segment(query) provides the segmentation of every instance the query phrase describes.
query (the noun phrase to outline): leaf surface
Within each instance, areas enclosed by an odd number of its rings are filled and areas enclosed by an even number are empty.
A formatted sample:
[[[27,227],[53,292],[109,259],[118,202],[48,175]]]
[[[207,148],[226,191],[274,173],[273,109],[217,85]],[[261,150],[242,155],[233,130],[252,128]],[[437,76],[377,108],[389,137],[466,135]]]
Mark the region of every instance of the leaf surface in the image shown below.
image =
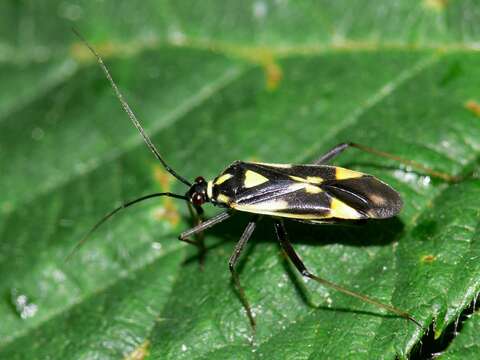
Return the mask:
[[[142,8],[131,2],[2,3],[2,17],[12,19],[0,25],[3,36],[0,45],[0,164],[2,169],[0,203],[0,294],[0,358],[119,358],[141,354],[163,359],[340,358],[404,358],[417,347],[424,332],[411,323],[333,291],[302,280],[280,252],[268,218],[258,227],[240,264],[240,275],[259,324],[254,338],[240,302],[231,285],[227,261],[249,217],[241,213],[205,234],[209,249],[204,271],[199,271],[196,251],[175,240],[179,232],[191,225],[184,204],[163,199],[134,207],[101,228],[68,264],[63,259],[90,226],[119,203],[153,191],[187,191],[163,172],[121,109],[101,71],[68,28],[73,24],[105,57],[113,75],[158,148],[176,170],[191,179],[200,174],[211,179],[234,159],[305,163],[313,160],[339,142],[354,141],[407,158],[443,172],[465,175],[477,170],[480,151],[480,119],[474,105],[480,101],[480,58],[473,41],[479,34],[478,17],[480,9],[474,2],[402,1],[386,3],[373,1],[301,2],[273,1],[235,2],[146,2]],[[376,175],[400,191],[406,206],[399,217],[358,227],[329,227],[287,223],[287,228],[296,249],[312,272],[409,312],[427,328],[434,321],[439,335],[477,295],[480,287],[480,181],[473,177],[452,185],[390,161],[349,150],[333,163]],[[208,207],[208,216],[219,211]]]

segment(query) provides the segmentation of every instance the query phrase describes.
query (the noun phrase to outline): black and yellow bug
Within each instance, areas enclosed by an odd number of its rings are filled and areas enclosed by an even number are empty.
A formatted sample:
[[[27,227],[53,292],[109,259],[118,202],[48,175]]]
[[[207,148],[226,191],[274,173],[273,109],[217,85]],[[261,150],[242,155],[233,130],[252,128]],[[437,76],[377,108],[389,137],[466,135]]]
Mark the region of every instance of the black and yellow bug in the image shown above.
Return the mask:
[[[197,194],[201,193],[203,197],[200,201],[211,202],[216,205],[252,213],[276,216],[317,224],[339,219],[357,220],[371,218],[388,218],[397,214],[402,207],[402,201],[398,193],[386,184],[372,176],[340,167],[323,165],[325,161],[330,159],[321,158],[316,164],[307,165],[274,164],[236,161],[223,171],[218,177],[204,185],[199,185],[204,189],[193,189]],[[345,149],[349,144],[340,144],[334,150]]]
[[[420,323],[406,312],[345,288],[315,275],[308,270],[288,239],[284,219],[296,220],[312,224],[333,223],[346,220],[379,219],[389,218],[398,214],[403,204],[400,195],[391,187],[373,176],[344,168],[326,165],[331,160],[349,147],[398,161],[404,164],[415,167],[430,175],[452,181],[455,177],[429,169],[418,163],[354,143],[339,144],[311,164],[301,165],[235,161],[219,175],[211,181],[207,181],[202,177],[197,177],[193,183],[180,175],[167,164],[151,141],[122,95],[98,53],[76,32],[95,56],[114,90],[122,106],[150,149],[168,172],[189,188],[185,195],[170,193],[156,193],[147,195],[126,203],[107,214],[95,225],[77,245],[71,254],[84,242],[93,231],[119,211],[142,201],[156,197],[165,196],[181,199],[186,201],[192,213],[197,217],[198,225],[180,234],[179,239],[197,246],[204,252],[203,237],[196,240],[189,239],[193,235],[201,235],[203,231],[231,217],[235,210],[254,214],[240,238],[229,260],[230,271],[252,327],[255,328],[255,320],[249,304],[235,268],[242,251],[252,234],[259,219],[264,215],[272,216],[277,238],[282,249],[302,275],[334,289],[394,313],[413,322],[421,327]],[[226,210],[211,218],[202,222],[202,207],[207,202]]]
[[[350,146],[364,148],[361,144],[345,143],[338,145],[312,164],[304,165],[278,164],[236,161],[226,168],[219,176],[208,182],[202,177],[198,177],[185,196],[201,215],[201,205],[208,203],[228,209],[178,236],[180,240],[196,243],[188,239],[191,235],[196,234],[229,218],[235,210],[256,214],[249,223],[237,244],[229,262],[229,267],[252,326],[256,326],[254,318],[235,269],[239,257],[245,245],[251,236],[261,215],[268,215],[274,217],[274,226],[279,243],[286,254],[302,275],[343,292],[379,306],[411,320],[418,324],[408,313],[346,289],[314,275],[307,269],[289,241],[283,218],[314,224],[331,223],[345,220],[380,219],[393,217],[401,210],[403,203],[399,194],[388,185],[372,176],[344,168],[324,164]]]

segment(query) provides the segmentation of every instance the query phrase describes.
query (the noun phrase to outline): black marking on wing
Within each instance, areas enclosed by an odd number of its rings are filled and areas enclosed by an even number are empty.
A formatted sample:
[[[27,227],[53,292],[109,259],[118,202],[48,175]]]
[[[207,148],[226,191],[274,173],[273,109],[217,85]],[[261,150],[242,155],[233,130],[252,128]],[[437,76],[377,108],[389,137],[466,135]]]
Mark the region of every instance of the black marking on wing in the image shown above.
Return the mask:
[[[287,168],[271,166],[271,165],[259,163],[242,163],[250,168],[254,171],[258,172],[263,175],[264,174],[270,174],[275,175],[279,178],[289,178],[289,176],[295,176],[305,178],[310,177],[319,177],[326,180],[331,179],[335,179],[336,170],[336,166],[322,165],[303,165],[293,164]]]
[[[322,183],[321,188],[323,189],[334,197],[360,212],[366,214],[371,218],[387,218],[392,217],[398,214],[403,206],[403,202],[399,194],[393,188],[372,176],[368,175],[361,176],[363,177],[339,180],[330,180]]]

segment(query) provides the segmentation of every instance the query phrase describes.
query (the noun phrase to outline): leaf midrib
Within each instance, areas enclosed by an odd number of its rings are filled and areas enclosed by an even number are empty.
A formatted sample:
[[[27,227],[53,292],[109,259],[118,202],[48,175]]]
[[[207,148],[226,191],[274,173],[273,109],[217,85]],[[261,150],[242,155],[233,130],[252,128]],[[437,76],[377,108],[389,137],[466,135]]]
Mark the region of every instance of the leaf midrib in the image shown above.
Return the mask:
[[[394,80],[386,84],[377,92],[366,100],[366,105],[355,110],[347,118],[345,126],[355,123],[356,119],[373,106],[383,100],[382,91],[390,85],[397,86],[419,71],[445,54],[461,51],[474,52],[480,51],[480,46],[473,43],[454,43],[438,45],[414,45],[398,42],[353,41],[346,39],[334,41],[327,44],[317,44],[306,46],[244,46],[238,44],[207,39],[186,37],[182,43],[149,38],[148,40],[138,39],[125,44],[109,46],[109,54],[104,59],[119,56],[134,56],[145,51],[171,47],[194,50],[199,50],[229,57],[237,58],[245,62],[243,70],[239,69],[237,75],[232,78],[231,82],[240,79],[252,65],[264,65],[274,62],[276,58],[285,58],[297,56],[320,56],[328,53],[343,52],[381,52],[390,50],[411,52],[414,50],[420,52],[429,51],[434,53],[411,68],[411,74],[405,71]],[[80,171],[74,171],[66,178],[53,182],[31,196],[11,205],[9,213],[15,212],[19,207],[32,202],[38,197],[52,192],[75,179],[93,171],[102,165],[117,158],[140,145],[143,141],[137,136],[133,137],[125,142],[129,145],[117,151],[105,154],[102,158],[92,161]],[[163,129],[172,125],[206,101],[218,91],[229,86],[228,75],[230,68],[218,79],[209,95],[202,98],[202,91],[209,87],[205,86],[196,94],[173,111],[165,116],[158,126],[148,129],[150,136],[155,136]],[[312,154],[321,146],[313,146],[305,151],[299,158],[307,158],[308,154]],[[342,125],[332,129],[327,139],[332,137],[342,129]],[[82,67],[78,67],[69,73],[67,78],[72,78]],[[32,95],[23,105],[40,98]],[[57,78],[54,84],[61,85],[61,79]],[[72,48],[83,44],[73,43]],[[0,116],[0,122],[6,118]],[[78,59],[81,63],[85,59]],[[15,104],[10,108],[16,108]],[[75,54],[71,52],[72,58]]]
[[[288,57],[302,55],[308,56],[339,52],[381,52],[385,51],[436,52],[446,54],[462,52],[473,53],[480,52],[480,44],[474,41],[458,42],[434,42],[430,44],[423,42],[418,43],[405,41],[373,41],[368,38],[364,39],[333,38],[328,42],[312,42],[300,45],[278,45],[258,44],[248,45],[232,41],[226,41],[203,37],[197,37],[186,35],[179,42],[166,37],[150,36],[146,38],[141,36],[132,38],[130,41],[119,43],[112,41],[104,42],[103,46],[108,44],[108,55],[103,58],[119,56],[132,56],[147,50],[159,49],[163,47],[174,47],[186,49],[199,50],[230,56],[240,57],[255,63],[257,58],[255,54],[268,54],[274,57]],[[9,49],[9,56],[0,58],[0,64],[22,64],[48,62],[76,46],[83,46],[79,41],[72,41],[72,43],[56,47],[48,54],[44,51],[40,56],[35,52],[20,51],[5,43],[0,43],[0,48]],[[102,43],[91,43],[96,48]],[[75,58],[71,50],[70,55]]]
[[[161,121],[156,122],[157,126],[147,129],[150,137],[156,136],[163,130],[171,126],[211,98],[218,92],[227,87],[236,81],[241,79],[248,71],[252,69],[252,65],[248,66],[247,64],[241,65],[232,64],[216,81],[201,88],[199,92],[195,94],[181,104],[175,109],[163,117]],[[14,213],[19,208],[27,204],[34,202],[37,198],[50,193],[80,177],[84,176],[99,168],[103,165],[117,159],[132,150],[143,145],[142,139],[136,134],[124,142],[123,147],[110,152],[99,158],[94,158],[80,171],[74,171],[69,175],[62,179],[50,182],[44,187],[34,188],[38,190],[33,195],[11,205],[9,209],[10,214]],[[427,66],[436,59],[438,60],[440,56],[433,54],[412,67],[412,75],[407,71],[403,71],[397,79],[386,84],[372,96],[367,98],[365,106],[353,110],[343,123],[332,129],[330,133],[326,138],[331,138],[341,131],[343,127],[347,127],[355,123],[360,116],[366,111],[384,99],[381,92],[389,86],[398,86],[416,73],[415,68],[418,66],[417,72],[421,70],[423,66]],[[322,144],[309,147],[298,159],[306,159],[317,150],[321,147]],[[188,48],[212,52],[217,52],[214,46],[208,47],[180,46],[183,48]],[[149,47],[136,44],[138,50],[133,53],[141,52],[148,49],[152,50],[151,43]],[[79,71],[81,67],[77,67],[68,77],[71,78]],[[295,56],[300,53],[292,53],[288,56]],[[113,56],[117,56],[121,54],[113,52]],[[37,100],[37,97],[31,96],[32,100]],[[171,43],[167,43],[168,46],[173,46]],[[223,55],[228,55],[228,52],[224,52]],[[380,47],[376,51],[382,51]],[[323,55],[319,53],[316,55]]]

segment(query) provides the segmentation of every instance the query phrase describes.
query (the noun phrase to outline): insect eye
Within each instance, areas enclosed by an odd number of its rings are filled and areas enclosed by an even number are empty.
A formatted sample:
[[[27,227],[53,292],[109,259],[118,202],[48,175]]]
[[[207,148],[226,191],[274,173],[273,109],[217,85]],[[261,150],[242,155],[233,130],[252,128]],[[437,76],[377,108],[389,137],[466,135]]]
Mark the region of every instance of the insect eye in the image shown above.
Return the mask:
[[[191,198],[192,203],[197,206],[199,206],[203,204],[204,203],[204,199],[202,194],[200,193],[194,193]]]
[[[205,180],[202,176],[198,176],[197,178],[196,176],[195,183],[204,183],[205,181]]]

